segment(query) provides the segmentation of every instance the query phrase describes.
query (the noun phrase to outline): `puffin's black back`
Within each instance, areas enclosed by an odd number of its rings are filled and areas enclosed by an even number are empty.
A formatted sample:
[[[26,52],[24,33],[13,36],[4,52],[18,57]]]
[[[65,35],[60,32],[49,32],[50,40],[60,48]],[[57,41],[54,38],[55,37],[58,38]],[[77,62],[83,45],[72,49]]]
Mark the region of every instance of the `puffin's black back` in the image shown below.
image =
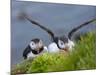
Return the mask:
[[[27,46],[23,53],[24,60],[25,59],[27,58],[27,54],[32,51],[31,50],[30,46],[29,45],[28,48]]]

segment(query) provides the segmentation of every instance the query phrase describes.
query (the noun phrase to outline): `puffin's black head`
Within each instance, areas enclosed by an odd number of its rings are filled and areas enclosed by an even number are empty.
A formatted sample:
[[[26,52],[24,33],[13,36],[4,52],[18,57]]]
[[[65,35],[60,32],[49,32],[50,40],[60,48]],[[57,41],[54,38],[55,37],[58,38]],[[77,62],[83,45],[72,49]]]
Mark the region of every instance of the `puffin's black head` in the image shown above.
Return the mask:
[[[36,39],[32,39],[29,44],[29,47],[33,50],[38,50],[36,51],[40,50],[43,46],[43,44],[42,40],[41,40],[37,38]]]

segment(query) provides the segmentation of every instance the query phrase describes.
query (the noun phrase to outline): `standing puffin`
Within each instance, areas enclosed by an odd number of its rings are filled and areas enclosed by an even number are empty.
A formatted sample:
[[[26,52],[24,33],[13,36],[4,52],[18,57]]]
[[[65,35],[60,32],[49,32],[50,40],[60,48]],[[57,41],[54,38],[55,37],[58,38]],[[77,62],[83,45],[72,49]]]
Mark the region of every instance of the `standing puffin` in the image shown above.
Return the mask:
[[[51,39],[52,43],[50,45],[49,43],[48,50],[50,52],[59,52],[60,50],[71,51],[72,49],[75,45],[74,41],[72,41],[72,37],[73,33],[77,31],[79,29],[87,25],[89,25],[89,23],[94,22],[96,19],[95,18],[80,25],[74,28],[69,32],[67,38],[65,35],[61,36],[57,37],[59,36],[55,36],[53,32],[49,29],[43,26],[37,22],[32,20],[31,20],[25,13],[23,17],[25,18],[33,24],[38,26],[42,29],[46,31],[51,37]]]
[[[32,39],[29,44],[24,51],[23,54],[24,59],[28,59],[33,58],[46,51],[47,51],[47,47],[43,45],[43,44],[42,40],[41,40],[37,38],[33,39]]]

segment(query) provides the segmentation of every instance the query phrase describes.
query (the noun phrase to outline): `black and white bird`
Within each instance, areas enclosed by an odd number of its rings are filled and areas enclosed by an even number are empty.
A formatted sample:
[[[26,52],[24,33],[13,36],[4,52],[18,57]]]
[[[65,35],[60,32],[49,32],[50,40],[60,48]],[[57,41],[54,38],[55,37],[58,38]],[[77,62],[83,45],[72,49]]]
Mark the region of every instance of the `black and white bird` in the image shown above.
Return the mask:
[[[42,40],[41,40],[37,38],[33,39],[32,39],[24,51],[23,54],[24,59],[27,59],[34,58],[44,52],[47,51],[47,47],[43,45],[43,44]]]
[[[72,40],[72,36],[74,32],[75,32],[79,29],[85,26],[89,25],[89,23],[94,22],[96,19],[95,18],[80,25],[74,28],[69,32],[67,38],[65,35],[61,36],[60,37],[56,36],[55,35],[51,30],[43,26],[39,23],[31,19],[26,15],[24,15],[24,19],[25,18],[33,24],[38,26],[45,31],[51,36],[51,40],[52,42],[53,43],[49,44],[48,49],[49,52],[59,52],[60,50],[71,51],[75,45],[74,41]]]

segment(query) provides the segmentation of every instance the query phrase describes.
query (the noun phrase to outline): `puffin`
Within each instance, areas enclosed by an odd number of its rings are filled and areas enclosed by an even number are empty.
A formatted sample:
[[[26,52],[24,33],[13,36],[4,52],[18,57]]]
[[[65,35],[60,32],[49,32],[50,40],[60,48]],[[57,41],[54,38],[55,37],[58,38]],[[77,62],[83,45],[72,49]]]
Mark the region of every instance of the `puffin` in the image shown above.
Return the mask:
[[[36,57],[45,52],[47,52],[47,47],[43,45],[43,41],[41,39],[37,38],[33,39],[29,42],[29,44],[28,45],[23,52],[23,58],[26,59],[32,59]]]

